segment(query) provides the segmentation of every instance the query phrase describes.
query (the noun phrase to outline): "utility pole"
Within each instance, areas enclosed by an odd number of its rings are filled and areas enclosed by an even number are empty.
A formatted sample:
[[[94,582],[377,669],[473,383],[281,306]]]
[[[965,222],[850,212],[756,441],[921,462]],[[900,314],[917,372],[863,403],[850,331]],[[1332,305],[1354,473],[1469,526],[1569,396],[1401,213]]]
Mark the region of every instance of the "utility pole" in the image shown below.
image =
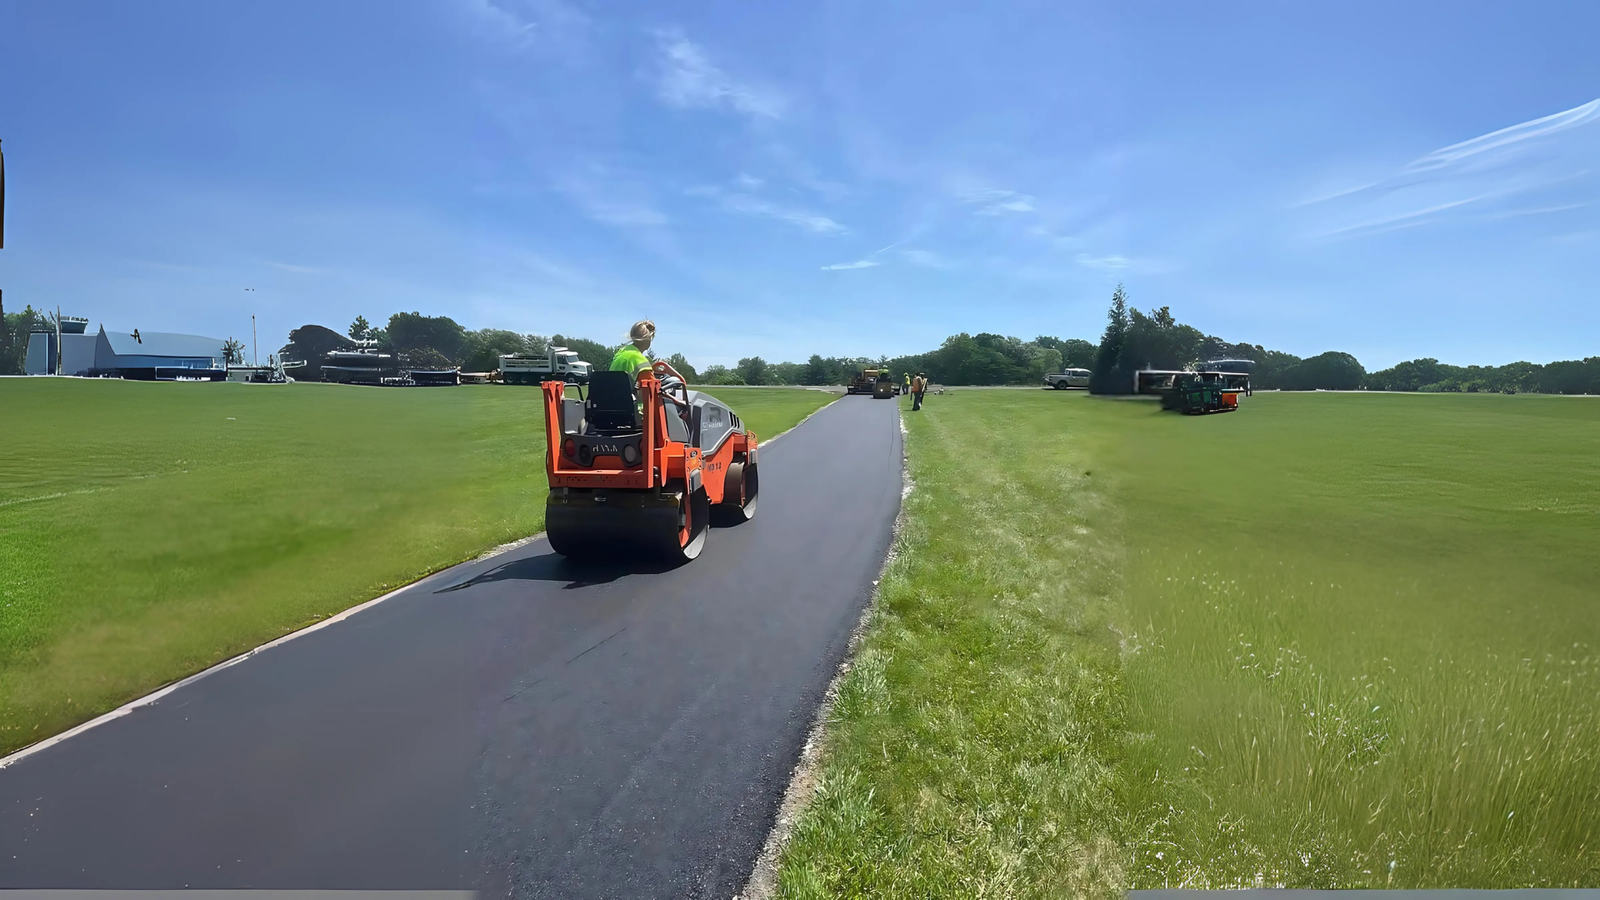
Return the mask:
[[[61,375],[62,364],[61,311],[58,304],[56,319],[56,352],[55,369],[54,374]]]

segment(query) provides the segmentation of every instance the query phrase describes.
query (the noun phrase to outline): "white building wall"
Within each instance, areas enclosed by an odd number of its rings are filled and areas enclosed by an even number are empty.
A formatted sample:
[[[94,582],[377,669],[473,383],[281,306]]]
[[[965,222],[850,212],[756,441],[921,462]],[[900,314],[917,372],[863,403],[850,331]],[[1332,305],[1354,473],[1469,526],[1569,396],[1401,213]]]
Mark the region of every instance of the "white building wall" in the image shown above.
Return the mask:
[[[53,374],[54,334],[35,332],[29,335],[24,373],[28,375],[42,375]]]
[[[95,366],[95,358],[96,336],[85,334],[62,334],[61,339],[62,357],[61,374],[78,376],[87,375]]]
[[[96,366],[96,336],[84,334],[62,334],[61,339],[61,375],[85,375]],[[36,333],[29,335],[24,373],[30,375],[42,375],[55,374],[56,354],[56,335],[52,333]]]

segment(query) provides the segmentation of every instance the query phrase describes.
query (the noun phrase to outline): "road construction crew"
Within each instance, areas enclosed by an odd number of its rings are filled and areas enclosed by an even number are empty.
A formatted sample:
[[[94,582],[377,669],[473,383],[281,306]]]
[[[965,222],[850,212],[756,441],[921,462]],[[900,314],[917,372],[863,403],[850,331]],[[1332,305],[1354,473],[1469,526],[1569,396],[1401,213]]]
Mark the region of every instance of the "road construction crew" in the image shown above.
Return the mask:
[[[910,393],[912,381],[910,373],[903,373],[903,378],[904,388],[903,393]]]
[[[927,381],[923,373],[919,372],[912,381],[911,388],[913,396],[913,411],[920,410],[927,386]]]

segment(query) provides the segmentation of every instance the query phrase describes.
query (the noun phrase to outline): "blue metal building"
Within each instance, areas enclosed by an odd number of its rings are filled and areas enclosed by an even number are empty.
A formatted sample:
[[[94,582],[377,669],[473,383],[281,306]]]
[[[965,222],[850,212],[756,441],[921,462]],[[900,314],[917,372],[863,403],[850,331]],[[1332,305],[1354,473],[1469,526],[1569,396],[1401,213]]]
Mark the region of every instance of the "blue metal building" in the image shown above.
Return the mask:
[[[102,326],[97,334],[61,334],[61,375],[117,377],[144,380],[204,379],[220,380],[226,376],[224,340],[175,333],[109,333]],[[36,333],[30,336],[26,374],[51,374],[54,364],[56,334]]]

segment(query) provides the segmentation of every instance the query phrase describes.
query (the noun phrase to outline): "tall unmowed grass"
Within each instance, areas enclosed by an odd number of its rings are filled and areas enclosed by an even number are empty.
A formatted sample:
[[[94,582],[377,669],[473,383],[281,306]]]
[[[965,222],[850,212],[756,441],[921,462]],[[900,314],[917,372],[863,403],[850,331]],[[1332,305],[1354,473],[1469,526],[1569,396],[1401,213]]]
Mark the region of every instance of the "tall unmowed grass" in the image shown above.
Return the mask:
[[[930,896],[1041,897],[1117,894],[1126,887],[1457,887],[1592,886],[1600,882],[1600,581],[1600,402],[1568,398],[1483,396],[1255,395],[1236,413],[1192,419],[1158,411],[1153,403],[1034,392],[958,390],[907,416],[909,468],[917,484],[864,641],[833,708],[818,789],[783,857],[779,885],[784,897]]]
[[[1558,398],[1257,396],[1237,415],[1206,422],[1142,416],[1128,422],[1128,467],[1122,485],[1130,547],[1126,576],[1130,739],[1124,768],[1132,879],[1139,886],[1452,887],[1580,886],[1600,879],[1600,633],[1600,478],[1600,405]]]

